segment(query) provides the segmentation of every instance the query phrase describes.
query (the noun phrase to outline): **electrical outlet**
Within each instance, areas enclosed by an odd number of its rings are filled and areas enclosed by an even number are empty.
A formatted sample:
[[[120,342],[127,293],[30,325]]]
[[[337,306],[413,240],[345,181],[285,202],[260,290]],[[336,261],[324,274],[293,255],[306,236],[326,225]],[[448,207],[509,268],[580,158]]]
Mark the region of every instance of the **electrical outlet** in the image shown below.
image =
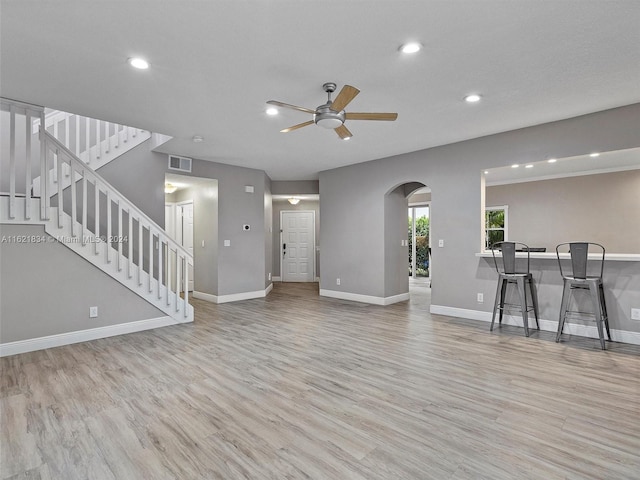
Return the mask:
[[[94,307],[90,307],[89,312],[89,317],[92,318],[97,318],[98,316],[98,307],[96,306],[92,306]]]
[[[269,272],[268,275],[268,280],[271,280],[272,278],[271,272]]]
[[[477,302],[479,303],[483,303],[484,299],[483,301],[483,293],[477,293]]]
[[[342,279],[338,278],[336,280],[336,285],[339,285],[337,286],[341,285],[341,280]]]
[[[438,243],[438,247],[444,247],[444,241],[443,239],[439,239]]]
[[[632,308],[631,311],[631,319],[636,320],[640,320],[640,308]]]

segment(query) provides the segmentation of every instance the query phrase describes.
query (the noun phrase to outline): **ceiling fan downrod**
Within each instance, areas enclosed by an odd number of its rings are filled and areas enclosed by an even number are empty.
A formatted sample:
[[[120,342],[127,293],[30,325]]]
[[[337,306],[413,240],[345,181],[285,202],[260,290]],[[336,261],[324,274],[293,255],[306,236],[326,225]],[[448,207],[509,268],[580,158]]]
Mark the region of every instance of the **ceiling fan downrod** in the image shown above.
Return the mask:
[[[336,83],[330,82],[323,84],[323,89],[327,94],[328,95],[327,104],[332,104],[331,95],[335,91],[337,87]]]

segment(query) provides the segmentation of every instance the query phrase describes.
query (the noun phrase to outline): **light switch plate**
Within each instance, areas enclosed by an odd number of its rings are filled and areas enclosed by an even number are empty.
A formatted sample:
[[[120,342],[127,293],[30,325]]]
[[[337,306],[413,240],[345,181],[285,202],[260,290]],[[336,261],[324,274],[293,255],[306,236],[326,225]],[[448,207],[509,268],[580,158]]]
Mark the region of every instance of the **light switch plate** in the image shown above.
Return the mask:
[[[230,246],[231,244],[230,240],[224,240],[223,244],[226,248],[226,246]]]

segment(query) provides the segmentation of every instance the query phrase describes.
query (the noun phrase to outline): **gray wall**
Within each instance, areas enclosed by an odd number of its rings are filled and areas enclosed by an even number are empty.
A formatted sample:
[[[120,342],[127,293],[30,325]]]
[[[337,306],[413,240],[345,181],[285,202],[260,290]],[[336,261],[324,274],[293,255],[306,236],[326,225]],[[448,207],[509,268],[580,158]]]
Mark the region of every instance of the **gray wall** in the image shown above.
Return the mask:
[[[525,243],[533,247],[546,247],[548,251],[553,251],[558,243],[570,241],[590,241],[603,244],[609,253],[640,253],[640,169],[621,172],[598,174],[486,187],[486,206],[508,205],[508,239]]]
[[[273,201],[273,214],[272,221],[273,225],[272,246],[272,261],[273,276],[281,277],[280,263],[282,254],[280,232],[281,227],[280,218],[282,211],[315,211],[316,264],[316,276],[320,277],[320,265],[319,261],[320,257],[319,243],[320,227],[320,215],[319,206],[320,202],[317,200],[302,200],[296,205],[292,205],[285,199],[277,199]]]
[[[416,193],[411,195],[408,199],[408,203],[411,204],[422,204],[427,203],[431,201],[431,194],[430,192],[428,193]]]
[[[98,173],[122,194],[162,228],[164,228],[164,178],[168,161],[166,155],[152,152],[153,145],[152,141],[146,141],[127,152],[99,169]]]
[[[385,298],[408,292],[408,245],[402,245],[402,241],[406,241],[408,237],[407,221],[408,203],[404,186],[400,186],[384,197],[384,218],[385,246],[384,250],[385,262]],[[368,240],[368,236],[366,232],[360,237],[365,244]]]
[[[0,342],[5,343],[52,335],[149,319],[164,317],[163,313],[66,247],[54,241],[42,243],[0,243]],[[2,224],[1,235],[34,235],[39,237],[45,235],[43,226],[15,225]],[[90,306],[98,306],[99,318],[89,318]]]
[[[191,172],[187,176],[213,179],[218,181],[217,196],[217,219],[207,218],[207,222],[217,222],[217,249],[210,252],[205,263],[210,264],[213,271],[203,272],[216,276],[207,278],[206,282],[199,284],[209,293],[220,296],[238,293],[262,291],[269,282],[268,275],[272,261],[266,253],[267,231],[265,197],[269,196],[270,179],[263,171],[194,159]],[[166,174],[181,174],[167,168],[167,155],[150,151],[152,144],[145,141],[146,149],[139,150],[142,145],[133,150],[132,157],[115,160],[98,171],[122,193],[133,201],[158,224],[164,227],[164,180]],[[254,185],[254,194],[245,193],[245,185]],[[241,229],[243,224],[251,224],[251,230],[246,232]],[[223,240],[230,240],[232,244],[228,247],[223,246]],[[198,279],[201,272],[196,274],[195,283]]]
[[[218,180],[218,236],[217,269],[217,291],[215,295],[227,295],[248,292],[264,291],[268,276],[268,269],[265,256],[266,221],[265,196],[269,194],[265,190],[270,184],[270,179],[263,171],[226,165],[197,159],[193,159],[191,172],[187,176],[214,179]],[[164,173],[179,174],[167,169],[166,155],[161,155],[163,172],[160,187],[164,184]],[[245,193],[245,186],[254,186],[254,193]],[[249,224],[251,228],[248,232],[242,229],[243,224]],[[224,246],[224,240],[230,240],[231,246]]]
[[[306,181],[272,181],[271,192],[274,195],[294,195],[315,194],[319,194],[319,182],[316,180],[308,180]]]
[[[519,163],[538,161],[552,155],[559,158],[573,156],[593,151],[612,151],[640,146],[640,103],[630,106],[509,132],[327,171],[320,173],[320,208],[322,212],[321,249],[322,289],[381,297],[385,295],[384,261],[385,257],[385,194],[402,184],[417,181],[431,187],[431,234],[434,244],[432,252],[432,304],[462,309],[491,311],[490,302],[476,303],[476,292],[485,292],[485,298],[491,298],[495,288],[495,276],[485,269],[486,261],[475,256],[480,249],[483,215],[481,171],[486,168],[510,165],[517,159]],[[617,301],[616,318],[612,317],[613,328],[627,327],[640,332],[640,322],[625,324],[624,315],[629,318],[631,306],[640,306],[640,275],[637,262],[633,274],[631,265],[611,267],[626,276],[626,285],[619,283],[608,288],[609,294]],[[549,319],[556,318],[560,300],[560,289],[545,287],[540,292],[546,292],[544,316]],[[360,240],[363,231],[368,232],[369,242],[363,244]],[[436,247],[439,239],[444,240],[444,248]],[[337,277],[342,278],[341,287],[334,284]]]

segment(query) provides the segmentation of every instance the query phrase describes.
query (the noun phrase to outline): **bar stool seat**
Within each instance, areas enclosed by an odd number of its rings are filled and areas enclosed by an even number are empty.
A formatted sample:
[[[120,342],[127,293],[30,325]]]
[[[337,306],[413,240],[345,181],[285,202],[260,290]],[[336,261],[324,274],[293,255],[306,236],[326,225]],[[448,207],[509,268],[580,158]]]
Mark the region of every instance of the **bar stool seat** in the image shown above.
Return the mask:
[[[502,325],[503,314],[505,310],[518,308],[522,314],[525,336],[529,337],[528,312],[533,310],[538,331],[539,323],[537,294],[534,280],[530,270],[530,258],[529,247],[525,244],[517,242],[496,242],[491,247],[495,267],[498,274],[498,281],[490,330],[493,331],[497,312],[499,312],[499,324]],[[516,284],[520,303],[514,304],[505,302],[508,284]],[[516,268],[516,250],[526,252],[526,268]],[[531,302],[527,302],[527,286],[529,291]],[[501,256],[496,257],[496,251],[501,251]],[[502,258],[500,263],[497,259]]]
[[[602,350],[606,349],[603,326],[609,340],[611,339],[603,283],[603,272],[605,253],[605,248],[600,244],[589,242],[569,242],[560,244],[556,248],[560,272],[563,279],[563,292],[556,341],[559,342],[562,334],[567,314],[576,314],[592,316],[595,318]],[[569,309],[571,292],[575,290],[585,290],[589,292],[593,307],[593,312],[573,311]],[[561,250],[569,246],[571,265],[571,270],[563,269],[560,257]],[[588,273],[588,256],[590,249],[596,251],[598,257],[592,271]]]

